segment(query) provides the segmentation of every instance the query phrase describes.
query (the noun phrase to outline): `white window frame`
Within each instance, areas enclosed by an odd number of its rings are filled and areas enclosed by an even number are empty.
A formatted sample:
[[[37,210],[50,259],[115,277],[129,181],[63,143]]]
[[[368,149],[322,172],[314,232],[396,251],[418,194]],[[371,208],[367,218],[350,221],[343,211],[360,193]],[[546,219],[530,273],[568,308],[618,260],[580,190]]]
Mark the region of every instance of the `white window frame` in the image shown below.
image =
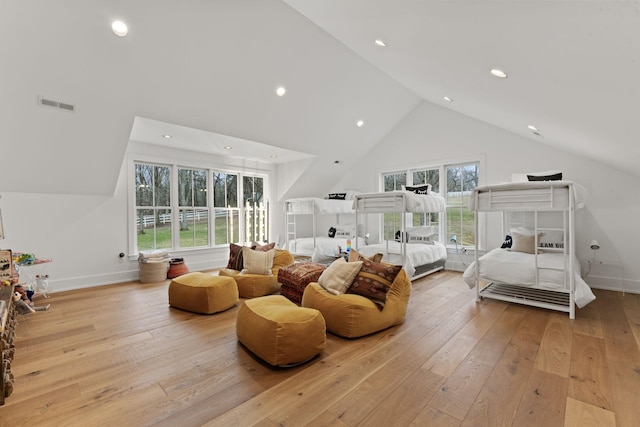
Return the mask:
[[[243,178],[246,176],[263,178],[263,198],[269,210],[269,188],[270,172],[248,172],[239,167],[195,164],[187,164],[183,162],[172,162],[152,156],[138,155],[130,155],[128,162],[128,182],[132,184],[128,186],[129,214],[128,228],[129,232],[128,246],[129,258],[137,257],[138,253],[137,245],[135,167],[137,163],[165,166],[170,168],[171,182],[171,190],[172,230],[172,246],[169,250],[172,254],[194,252],[224,247],[229,244],[215,244],[213,216],[214,208],[213,201],[212,180],[213,172],[221,172],[238,175],[238,199],[239,221],[244,225],[244,206],[242,206]],[[183,248],[179,247],[179,215],[180,209],[178,197],[178,169],[202,169],[207,170],[207,209],[209,213],[209,246],[187,247]],[[244,228],[241,224],[239,240],[246,240]],[[270,232],[270,225],[267,221],[267,239]]]
[[[446,194],[446,167],[460,165],[475,163],[478,165],[478,186],[484,185],[486,173],[485,160],[484,155],[477,155],[473,156],[444,159],[438,162],[419,164],[415,164],[387,169],[382,169],[378,171],[378,181],[379,191],[384,191],[384,175],[406,172],[407,185],[413,185],[413,172],[418,170],[439,169],[439,188],[431,190],[439,193],[444,197]],[[448,249],[455,248],[455,244],[449,241],[449,236],[446,235],[447,215],[447,211],[445,207],[445,211],[441,213],[440,218],[439,232],[440,240]],[[475,236],[479,243],[479,248],[484,248],[484,244],[486,225],[486,220],[479,220],[479,236]],[[459,249],[464,248],[468,250],[472,249],[476,246],[463,246],[458,244]],[[380,227],[380,236],[383,236],[383,224],[381,220]],[[411,221],[411,217],[407,217],[408,221]]]

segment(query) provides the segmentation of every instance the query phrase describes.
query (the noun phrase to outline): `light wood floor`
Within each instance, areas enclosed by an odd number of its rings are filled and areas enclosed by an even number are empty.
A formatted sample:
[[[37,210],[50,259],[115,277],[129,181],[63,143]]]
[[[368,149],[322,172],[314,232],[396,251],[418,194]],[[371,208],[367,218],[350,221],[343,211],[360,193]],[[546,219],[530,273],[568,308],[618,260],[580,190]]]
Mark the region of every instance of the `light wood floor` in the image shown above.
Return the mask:
[[[234,328],[238,307],[210,316],[194,314],[167,307],[167,282],[158,284],[128,283],[54,294],[48,300],[52,310],[20,317],[13,370],[16,377],[15,390],[0,410],[0,426],[374,426],[640,426],[640,295],[596,291],[597,300],[577,313],[577,319],[571,322],[566,314],[488,300],[477,303],[458,272],[440,272],[415,282],[405,324],[361,339],[347,340],[328,334],[326,348],[319,357],[304,365],[287,369],[274,369],[258,361],[237,341]]]

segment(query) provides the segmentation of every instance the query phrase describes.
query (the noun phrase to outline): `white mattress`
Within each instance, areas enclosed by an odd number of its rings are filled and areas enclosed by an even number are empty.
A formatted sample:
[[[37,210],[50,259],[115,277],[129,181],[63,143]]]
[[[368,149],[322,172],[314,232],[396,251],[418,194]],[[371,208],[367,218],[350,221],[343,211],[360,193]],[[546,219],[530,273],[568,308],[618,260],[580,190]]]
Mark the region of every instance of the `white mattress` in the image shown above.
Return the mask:
[[[379,213],[396,212],[426,213],[433,212],[442,212],[446,208],[445,199],[437,193],[431,193],[426,195],[418,194],[408,191],[394,191],[390,192],[370,193],[358,194],[353,203],[353,207],[359,212]]]
[[[347,238],[342,238],[316,237],[314,247],[314,241],[313,237],[306,237],[289,240],[288,244],[288,251],[295,254],[312,256],[316,251],[316,255],[320,255],[324,257],[334,257],[338,252],[338,246],[340,246],[344,252],[346,250],[347,242]],[[364,238],[358,237],[358,246],[364,246],[366,242]],[[356,243],[354,239],[350,239],[354,248]]]
[[[314,198],[311,197],[307,198],[300,198],[290,199],[286,201],[284,206],[285,212],[291,213],[306,214],[316,213],[317,214],[331,214],[354,213],[353,200],[340,200],[332,199]]]
[[[582,185],[569,181],[526,181],[524,182],[510,182],[479,187],[475,189],[470,200],[470,209],[481,211],[517,210],[560,209],[568,208],[570,198],[572,198],[576,209],[584,208],[587,197],[587,191]]]
[[[537,286],[535,278],[535,255],[497,248],[479,258],[480,271],[479,272],[480,278],[498,283],[511,284],[555,291],[568,292],[569,281],[567,277],[566,288],[564,280],[565,271],[543,269],[539,269],[539,280]],[[594,300],[595,296],[588,285],[580,275],[580,266],[578,260],[574,258],[575,303],[578,307],[582,307]],[[564,254],[558,253],[543,253],[538,255],[538,266],[545,267],[563,268],[564,264]],[[471,289],[476,286],[475,277],[476,264],[474,261],[464,272],[463,277]]]
[[[412,277],[415,273],[417,266],[430,264],[440,260],[446,260],[447,255],[446,248],[441,242],[434,242],[433,244],[411,243],[406,243],[406,261],[403,266],[408,276]],[[357,251],[365,256],[371,256],[377,253],[383,253],[383,261],[398,265],[402,264],[402,260],[401,243],[394,241],[388,241],[381,243],[368,245],[361,247],[357,247]]]

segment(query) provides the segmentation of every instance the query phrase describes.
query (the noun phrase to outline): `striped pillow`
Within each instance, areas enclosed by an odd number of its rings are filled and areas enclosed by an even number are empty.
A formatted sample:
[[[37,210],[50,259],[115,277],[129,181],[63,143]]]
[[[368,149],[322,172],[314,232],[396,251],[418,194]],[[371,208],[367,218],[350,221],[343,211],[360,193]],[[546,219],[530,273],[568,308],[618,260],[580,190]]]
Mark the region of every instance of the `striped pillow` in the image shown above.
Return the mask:
[[[242,273],[254,274],[270,276],[272,275],[273,261],[276,250],[272,249],[265,252],[252,249],[244,246],[242,250],[244,261],[244,266]]]

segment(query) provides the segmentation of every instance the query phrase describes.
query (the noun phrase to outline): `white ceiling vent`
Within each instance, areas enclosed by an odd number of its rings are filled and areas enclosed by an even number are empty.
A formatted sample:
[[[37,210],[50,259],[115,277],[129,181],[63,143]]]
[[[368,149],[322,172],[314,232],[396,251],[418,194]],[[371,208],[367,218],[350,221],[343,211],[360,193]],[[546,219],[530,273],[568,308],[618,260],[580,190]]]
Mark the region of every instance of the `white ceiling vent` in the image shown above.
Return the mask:
[[[75,112],[76,106],[71,104],[61,102],[53,100],[43,98],[39,97],[38,100],[39,105],[56,108],[72,112]]]

